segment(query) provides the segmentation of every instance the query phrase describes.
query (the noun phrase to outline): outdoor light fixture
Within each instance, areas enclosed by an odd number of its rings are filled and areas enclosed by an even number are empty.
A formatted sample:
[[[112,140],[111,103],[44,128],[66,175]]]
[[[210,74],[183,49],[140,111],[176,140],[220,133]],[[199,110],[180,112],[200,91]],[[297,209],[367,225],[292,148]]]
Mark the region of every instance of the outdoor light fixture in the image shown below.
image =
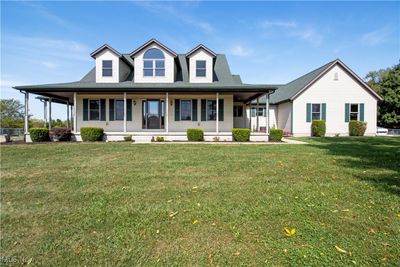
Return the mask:
[[[170,103],[171,107],[173,105],[173,101],[171,99]]]
[[[135,107],[136,105],[136,100],[133,100],[133,103]]]

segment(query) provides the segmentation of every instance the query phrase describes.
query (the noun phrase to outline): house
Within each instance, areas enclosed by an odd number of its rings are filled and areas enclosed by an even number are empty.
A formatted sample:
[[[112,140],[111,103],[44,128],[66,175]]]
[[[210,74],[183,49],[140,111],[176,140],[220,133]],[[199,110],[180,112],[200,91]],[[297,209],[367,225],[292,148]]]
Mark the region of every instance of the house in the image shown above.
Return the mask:
[[[245,127],[253,129],[250,137],[252,141],[267,141],[270,127],[281,128],[295,135],[310,135],[310,124],[313,119],[326,119],[328,134],[348,134],[347,124],[350,119],[364,120],[368,123],[367,134],[376,133],[376,115],[377,101],[380,97],[339,60],[333,61],[285,85],[251,84],[243,83],[238,75],[232,75],[225,55],[218,54],[201,44],[185,54],[178,54],[153,38],[129,54],[122,54],[106,44],[91,53],[96,65],[79,81],[64,83],[22,86],[13,87],[25,94],[26,114],[28,114],[29,94],[37,94],[48,107],[49,119],[51,123],[51,102],[67,104],[67,116],[76,140],[80,140],[80,128],[87,126],[103,127],[107,140],[119,140],[130,134],[137,141],[147,141],[156,136],[162,136],[167,140],[186,140],[186,129],[191,128],[202,128],[205,133],[205,140],[232,140],[231,129]],[[27,115],[25,121],[25,133],[29,142]]]

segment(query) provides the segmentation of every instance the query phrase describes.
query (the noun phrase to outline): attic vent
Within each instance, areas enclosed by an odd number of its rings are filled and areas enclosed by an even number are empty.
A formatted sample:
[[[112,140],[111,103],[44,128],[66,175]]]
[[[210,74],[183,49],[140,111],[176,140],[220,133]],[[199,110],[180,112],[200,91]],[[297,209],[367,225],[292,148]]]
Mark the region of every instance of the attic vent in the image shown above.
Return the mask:
[[[338,77],[338,73],[336,73],[338,72],[334,73],[334,79],[335,81],[339,80]]]

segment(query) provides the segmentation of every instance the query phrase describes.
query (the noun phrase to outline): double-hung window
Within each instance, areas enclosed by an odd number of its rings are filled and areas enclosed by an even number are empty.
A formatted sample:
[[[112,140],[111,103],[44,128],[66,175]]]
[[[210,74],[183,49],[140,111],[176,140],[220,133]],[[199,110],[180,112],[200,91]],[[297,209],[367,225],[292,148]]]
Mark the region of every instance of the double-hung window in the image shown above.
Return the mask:
[[[215,121],[216,119],[216,100],[207,100],[207,120],[210,121]]]
[[[359,104],[350,104],[350,120],[359,120]]]
[[[89,120],[100,120],[100,100],[89,100]]]
[[[312,114],[312,120],[321,120],[321,104],[312,104],[312,110],[311,108]]]
[[[192,100],[181,100],[180,103],[181,107],[180,108],[180,120],[184,121],[187,120],[191,120],[192,108]]]
[[[112,77],[112,60],[103,60],[102,63],[102,76],[105,77]]]
[[[146,77],[164,77],[165,75],[165,58],[163,52],[160,50],[155,48],[151,48],[144,53],[143,60],[143,75]]]
[[[204,60],[197,60],[196,63],[196,77],[206,77],[206,61]]]
[[[116,100],[115,103],[115,120],[124,120],[124,100]]]

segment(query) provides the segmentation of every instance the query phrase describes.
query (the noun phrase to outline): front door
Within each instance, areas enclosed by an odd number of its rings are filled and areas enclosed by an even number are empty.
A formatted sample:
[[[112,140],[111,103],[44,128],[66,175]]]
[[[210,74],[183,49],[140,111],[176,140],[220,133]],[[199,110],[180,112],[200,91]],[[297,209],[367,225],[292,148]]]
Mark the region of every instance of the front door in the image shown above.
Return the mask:
[[[143,110],[143,129],[162,129],[164,125],[163,120],[164,111],[163,113],[164,106],[164,101],[162,100],[145,100],[144,99],[142,108]]]

